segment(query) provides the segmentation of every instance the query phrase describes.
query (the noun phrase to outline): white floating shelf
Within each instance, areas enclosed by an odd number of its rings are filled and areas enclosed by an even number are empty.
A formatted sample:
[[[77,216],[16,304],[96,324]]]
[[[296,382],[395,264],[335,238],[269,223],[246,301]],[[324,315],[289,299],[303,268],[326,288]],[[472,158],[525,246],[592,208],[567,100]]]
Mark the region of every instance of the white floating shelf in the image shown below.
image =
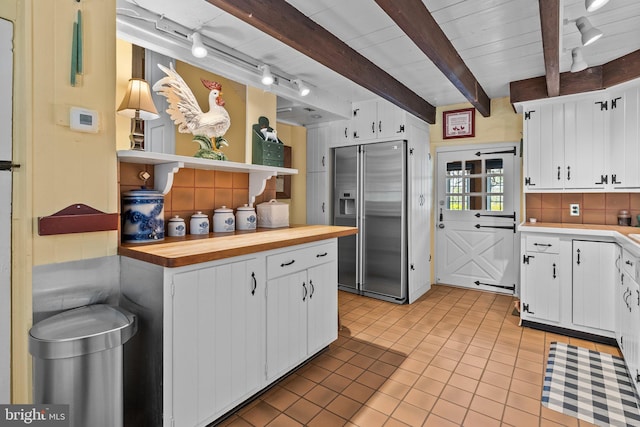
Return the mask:
[[[266,185],[266,180],[274,176],[283,175],[294,175],[299,173],[297,169],[240,163],[227,161],[211,160],[192,157],[135,150],[118,150],[117,155],[120,162],[154,165],[154,177],[155,189],[166,195],[170,191],[173,181],[173,175],[181,168],[188,168],[208,170],[216,170],[228,172],[249,173],[249,203],[254,204],[256,196],[262,193]]]

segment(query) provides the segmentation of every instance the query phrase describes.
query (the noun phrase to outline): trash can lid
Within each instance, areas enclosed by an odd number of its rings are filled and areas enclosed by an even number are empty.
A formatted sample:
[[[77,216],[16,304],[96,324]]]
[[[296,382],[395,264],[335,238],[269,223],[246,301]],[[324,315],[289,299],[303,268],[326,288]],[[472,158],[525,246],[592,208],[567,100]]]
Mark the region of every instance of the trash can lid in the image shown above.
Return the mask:
[[[69,310],[50,317],[34,325],[29,332],[29,351],[35,357],[46,359],[57,359],[77,356],[106,350],[123,344],[133,336],[137,329],[136,316],[119,307],[102,304],[96,304]]]

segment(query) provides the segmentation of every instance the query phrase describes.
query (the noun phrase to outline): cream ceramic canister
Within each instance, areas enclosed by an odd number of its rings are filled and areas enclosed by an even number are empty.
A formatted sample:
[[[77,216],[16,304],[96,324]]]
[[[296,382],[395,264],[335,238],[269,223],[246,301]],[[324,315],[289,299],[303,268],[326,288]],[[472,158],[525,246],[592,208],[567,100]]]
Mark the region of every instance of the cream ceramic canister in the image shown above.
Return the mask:
[[[239,230],[255,230],[256,228],[257,218],[255,210],[252,206],[246,205],[237,208],[236,217],[236,228]]]
[[[186,227],[185,220],[177,215],[168,220],[167,231],[168,237],[178,237],[185,236],[186,232]]]
[[[122,241],[128,243],[139,243],[150,242],[164,239],[164,196],[156,190],[144,189],[134,190],[123,193],[122,198]]]
[[[228,232],[235,231],[235,221],[232,209],[227,208],[226,206],[222,206],[221,208],[214,210],[213,221],[213,232]]]
[[[209,221],[208,216],[200,211],[192,215],[190,219],[190,234],[195,235],[199,235],[208,234],[209,232],[210,225]]]

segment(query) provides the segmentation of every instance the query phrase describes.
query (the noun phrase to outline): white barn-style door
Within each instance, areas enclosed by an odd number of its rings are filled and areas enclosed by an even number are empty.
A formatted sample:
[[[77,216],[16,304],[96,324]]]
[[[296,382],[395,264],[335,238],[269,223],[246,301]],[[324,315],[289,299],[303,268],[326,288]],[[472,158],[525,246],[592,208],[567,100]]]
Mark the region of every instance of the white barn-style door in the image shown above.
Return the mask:
[[[10,403],[10,360],[11,338],[11,211],[12,189],[12,174],[10,166],[5,170],[5,165],[10,165],[12,158],[12,108],[13,86],[13,23],[0,18],[0,161],[2,161],[0,169],[0,403]]]
[[[436,251],[436,279],[439,283],[510,294],[516,294],[519,270],[516,226],[519,218],[519,157],[516,144],[487,146],[476,146],[456,147],[446,151],[438,149],[437,156]]]

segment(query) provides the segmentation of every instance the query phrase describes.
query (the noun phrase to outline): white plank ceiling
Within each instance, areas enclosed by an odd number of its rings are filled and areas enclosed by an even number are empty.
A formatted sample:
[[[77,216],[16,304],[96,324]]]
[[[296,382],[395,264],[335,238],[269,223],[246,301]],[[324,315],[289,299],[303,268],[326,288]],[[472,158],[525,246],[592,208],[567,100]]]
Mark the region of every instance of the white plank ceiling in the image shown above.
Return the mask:
[[[422,0],[491,99],[509,96],[509,82],[545,75],[538,2],[534,0]],[[293,6],[322,26],[430,103],[438,107],[467,101],[431,62],[395,24],[373,0],[286,0]],[[122,11],[131,3],[190,29],[200,29],[206,37],[245,55],[305,81],[320,93],[329,94],[348,102],[375,98],[373,94],[282,43],[202,0],[118,0],[118,15],[132,15]],[[605,34],[601,39],[583,49],[585,59],[590,66],[603,64],[640,48],[640,0],[612,0],[601,9],[592,13],[585,12],[584,0],[561,0],[563,18],[573,20],[584,15]],[[278,107],[292,107],[292,111],[279,114],[279,118],[292,123],[305,124],[336,119],[336,115],[317,107],[312,101],[294,96],[280,96]],[[579,46],[579,34],[574,23],[568,22],[561,30],[562,47],[569,50],[561,53],[560,72],[568,72],[571,65],[570,48]],[[312,118],[304,107],[312,107],[321,118]]]

